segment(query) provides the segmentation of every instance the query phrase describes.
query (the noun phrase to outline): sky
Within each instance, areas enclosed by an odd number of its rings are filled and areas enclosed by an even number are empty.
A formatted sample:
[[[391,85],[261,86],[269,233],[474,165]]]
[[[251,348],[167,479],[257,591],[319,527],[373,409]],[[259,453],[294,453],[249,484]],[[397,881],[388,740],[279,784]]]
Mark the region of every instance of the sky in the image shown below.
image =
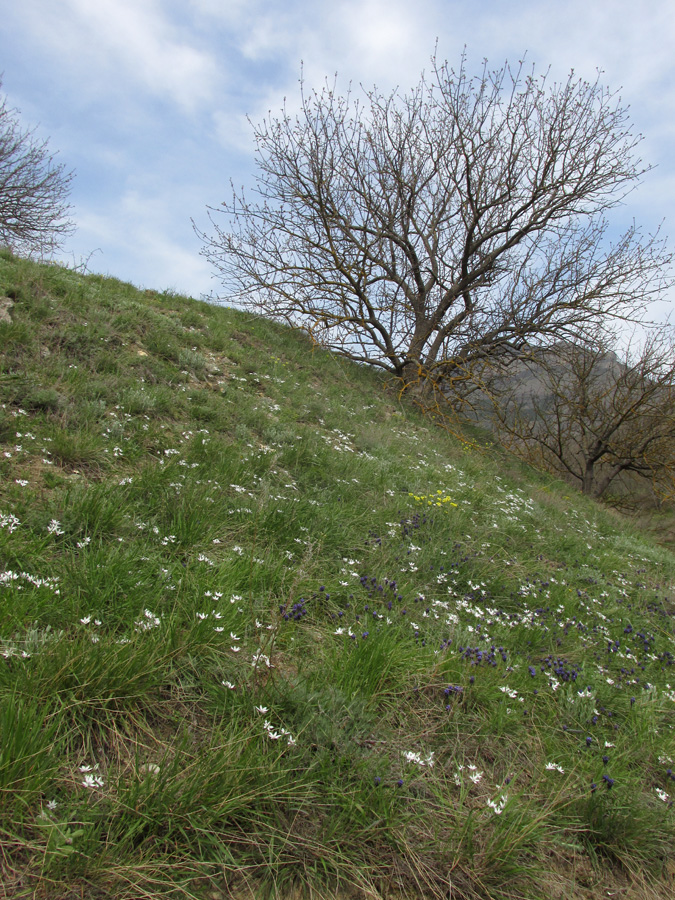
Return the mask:
[[[207,206],[216,207],[231,196],[230,179],[237,186],[253,186],[256,172],[252,124],[267,115],[298,104],[301,66],[307,86],[319,88],[337,73],[339,89],[377,86],[383,91],[412,89],[429,63],[437,43],[439,58],[455,66],[466,49],[468,71],[479,74],[485,58],[493,69],[523,59],[560,81],[571,71],[592,82],[600,69],[602,83],[619,94],[643,140],[639,155],[653,167],[620,211],[627,227],[633,220],[648,233],[660,226],[675,241],[675,18],[672,0],[567,0],[563,3],[535,0],[331,0],[0,0],[0,72],[9,105],[20,110],[21,125],[34,127],[74,176],[71,199],[76,230],[59,255],[61,260],[149,288],[205,297],[218,295],[219,286],[191,222],[208,232]],[[675,295],[669,295],[657,308],[659,318],[668,314]]]

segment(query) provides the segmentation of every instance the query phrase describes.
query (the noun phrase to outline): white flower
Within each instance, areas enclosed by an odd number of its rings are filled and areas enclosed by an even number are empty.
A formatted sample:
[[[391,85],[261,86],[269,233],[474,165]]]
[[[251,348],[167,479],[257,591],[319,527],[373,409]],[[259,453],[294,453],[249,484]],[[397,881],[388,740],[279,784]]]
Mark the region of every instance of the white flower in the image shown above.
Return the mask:
[[[56,800],[49,800],[47,804],[47,808],[51,810],[55,810],[57,808],[58,804]]]
[[[86,774],[82,783],[82,785],[89,788],[102,787],[104,786],[104,779],[100,776],[96,775]]]
[[[493,801],[490,799],[487,800],[487,806],[493,810],[496,815],[501,815],[505,807],[506,803],[508,799],[508,795],[503,794],[498,801]]]
[[[61,525],[56,519],[52,519],[47,529],[48,533],[53,534],[60,535],[65,534],[61,527]]]
[[[657,795],[663,802],[667,802],[670,799],[668,794],[666,792],[659,788],[655,788]]]
[[[144,618],[139,620],[134,623],[137,630],[146,631],[160,625],[161,623],[160,619],[152,613],[149,609],[145,609],[143,614]]]
[[[87,616],[85,617],[80,619],[80,622],[85,625],[89,624],[91,621],[91,616]]]
[[[274,731],[273,727],[269,721],[265,719],[263,726],[271,740],[278,740],[282,735]]]
[[[271,740],[278,740],[283,737],[287,737],[287,742],[289,746],[293,746],[296,743],[295,740],[288,730],[281,728],[277,731],[274,730],[272,725],[268,720],[264,720],[263,726],[268,735]]]
[[[507,694],[510,698],[514,699],[518,696],[517,691],[507,686],[499,686],[499,690]]]
[[[551,771],[553,770],[557,771],[562,774],[564,774],[564,769],[558,764],[550,762],[546,764],[546,769]]]
[[[238,646],[234,645],[230,647],[231,651],[235,652],[240,652],[241,648]]]
[[[230,633],[230,638],[235,641],[239,641],[240,639],[235,633],[231,632]]]
[[[263,706],[255,706],[255,711],[261,714],[265,714],[268,710],[268,708]]]
[[[0,528],[7,528],[9,533],[13,533],[16,528],[21,524],[18,518],[12,514],[6,514],[0,513]]]
[[[229,681],[225,680],[221,682],[223,686],[231,690],[235,690],[235,685]]]
[[[414,762],[421,767],[433,767],[434,763],[434,751],[429,752],[424,759],[419,753],[408,751],[404,754],[406,760],[410,762]]]

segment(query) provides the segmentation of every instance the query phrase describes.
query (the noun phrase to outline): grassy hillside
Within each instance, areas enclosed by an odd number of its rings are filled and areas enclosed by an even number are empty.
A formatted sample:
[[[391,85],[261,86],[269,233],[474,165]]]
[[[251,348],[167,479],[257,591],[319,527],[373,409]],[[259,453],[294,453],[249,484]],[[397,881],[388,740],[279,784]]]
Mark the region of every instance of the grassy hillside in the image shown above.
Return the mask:
[[[312,348],[301,336],[263,320],[169,294],[143,293],[121,282],[0,256],[0,295],[12,299],[11,322],[0,323],[0,853],[3,898],[316,897],[588,898],[674,896],[675,558],[613,515],[491,448],[458,441],[398,401],[395,383]]]

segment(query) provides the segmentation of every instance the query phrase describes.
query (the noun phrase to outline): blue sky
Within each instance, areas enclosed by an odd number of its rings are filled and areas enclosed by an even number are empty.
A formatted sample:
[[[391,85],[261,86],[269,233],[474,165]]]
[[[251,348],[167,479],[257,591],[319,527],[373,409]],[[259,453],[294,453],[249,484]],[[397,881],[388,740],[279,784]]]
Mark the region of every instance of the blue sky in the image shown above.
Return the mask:
[[[285,0],[0,0],[0,74],[11,106],[20,108],[22,124],[34,125],[76,177],[71,194],[77,231],[60,256],[72,264],[89,257],[89,268],[146,287],[177,290],[199,297],[219,290],[190,222],[207,228],[206,205],[216,206],[229,196],[229,181],[250,186],[255,172],[252,133],[247,117],[259,122],[268,111],[279,112],[286,96],[291,110],[297,101],[301,60],[307,85],[318,87],[337,72],[339,86],[356,85],[409,89],[428,65],[437,38],[439,57],[456,64],[466,46],[470,71],[478,72],[485,57],[493,68],[526,57],[540,72],[550,66],[553,78],[564,79],[571,70],[591,81],[600,68],[604,84],[619,92],[637,131],[645,135],[640,156],[656,167],[630,197],[620,216],[652,231],[664,219],[664,231],[675,241],[675,22],[672,0],[604,0],[551,3],[540,0],[405,0]],[[671,307],[670,298],[659,306],[659,318]]]

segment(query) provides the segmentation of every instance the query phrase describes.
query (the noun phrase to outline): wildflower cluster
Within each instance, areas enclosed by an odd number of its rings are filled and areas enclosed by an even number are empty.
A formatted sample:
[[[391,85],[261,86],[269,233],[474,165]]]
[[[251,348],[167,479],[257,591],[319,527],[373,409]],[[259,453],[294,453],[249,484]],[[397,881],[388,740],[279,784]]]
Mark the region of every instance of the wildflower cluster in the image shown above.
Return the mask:
[[[306,600],[301,598],[301,599],[291,605],[287,604],[279,607],[280,614],[285,621],[293,620],[297,622],[302,620],[307,615]]]
[[[285,738],[289,746],[295,746],[296,741],[292,734],[284,728],[275,729],[268,720],[264,720],[263,727],[270,740],[278,740]]]
[[[417,495],[413,493],[408,494],[417,502],[424,503],[429,506],[441,508],[446,505],[457,508],[459,506],[444,489],[439,489],[433,494],[423,494]]]

